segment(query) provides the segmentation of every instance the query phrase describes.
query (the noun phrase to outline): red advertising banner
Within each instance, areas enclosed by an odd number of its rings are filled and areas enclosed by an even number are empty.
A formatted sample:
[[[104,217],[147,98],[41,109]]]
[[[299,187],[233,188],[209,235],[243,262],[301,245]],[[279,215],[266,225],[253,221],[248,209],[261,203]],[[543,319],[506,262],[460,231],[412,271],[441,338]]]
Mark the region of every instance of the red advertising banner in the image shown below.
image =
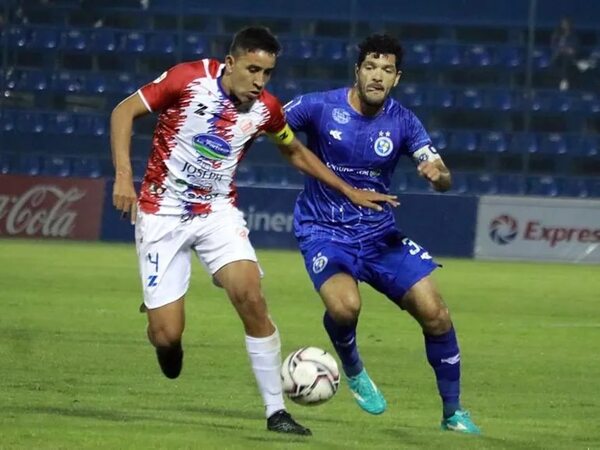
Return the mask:
[[[94,240],[99,238],[105,181],[96,179],[16,176],[12,175],[0,175],[0,237],[15,236],[24,237],[77,239]]]

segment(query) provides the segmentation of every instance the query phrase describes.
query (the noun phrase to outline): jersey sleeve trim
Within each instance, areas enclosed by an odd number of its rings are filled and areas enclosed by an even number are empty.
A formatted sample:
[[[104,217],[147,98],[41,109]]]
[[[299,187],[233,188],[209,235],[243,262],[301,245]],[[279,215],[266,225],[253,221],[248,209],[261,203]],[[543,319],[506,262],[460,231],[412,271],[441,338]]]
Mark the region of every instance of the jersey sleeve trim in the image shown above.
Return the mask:
[[[152,108],[149,105],[146,99],[141,91],[141,89],[139,89],[138,88],[137,93],[140,97],[144,105],[147,109],[149,112],[153,112]]]
[[[295,136],[293,132],[287,123],[286,123],[284,127],[279,131],[274,133],[266,133],[269,137],[275,144],[280,145],[289,145],[294,140]]]

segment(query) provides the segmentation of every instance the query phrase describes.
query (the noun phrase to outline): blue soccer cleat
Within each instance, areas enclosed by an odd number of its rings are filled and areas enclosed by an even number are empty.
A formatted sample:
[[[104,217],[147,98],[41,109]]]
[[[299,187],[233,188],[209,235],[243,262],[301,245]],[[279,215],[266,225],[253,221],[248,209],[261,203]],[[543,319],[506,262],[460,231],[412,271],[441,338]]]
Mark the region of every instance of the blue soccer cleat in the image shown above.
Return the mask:
[[[365,411],[371,414],[377,415],[383,413],[385,410],[387,405],[383,395],[368,375],[364,368],[360,373],[352,377],[347,377],[349,387],[358,405]]]
[[[470,434],[481,434],[480,430],[473,422],[468,411],[464,410],[457,410],[453,415],[449,417],[442,420],[441,425],[441,430],[451,431],[455,431]]]

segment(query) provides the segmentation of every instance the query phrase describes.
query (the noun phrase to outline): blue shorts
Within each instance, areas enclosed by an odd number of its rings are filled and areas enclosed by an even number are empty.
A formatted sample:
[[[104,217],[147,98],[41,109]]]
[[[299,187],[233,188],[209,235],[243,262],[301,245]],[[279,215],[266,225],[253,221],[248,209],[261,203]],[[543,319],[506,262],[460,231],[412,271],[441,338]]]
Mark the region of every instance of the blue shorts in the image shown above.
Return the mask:
[[[347,273],[357,280],[365,282],[397,304],[411,287],[438,267],[427,251],[398,231],[394,230],[380,238],[359,243],[348,243],[330,240],[322,237],[305,239],[300,240],[300,249],[303,255],[307,271],[317,292],[328,278],[338,273]]]

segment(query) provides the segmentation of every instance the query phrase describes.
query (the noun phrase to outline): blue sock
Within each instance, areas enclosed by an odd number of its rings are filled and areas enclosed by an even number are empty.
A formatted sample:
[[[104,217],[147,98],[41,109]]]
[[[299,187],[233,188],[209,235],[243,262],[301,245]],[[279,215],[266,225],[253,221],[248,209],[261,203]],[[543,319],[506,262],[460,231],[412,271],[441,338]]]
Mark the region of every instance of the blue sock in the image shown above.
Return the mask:
[[[445,418],[452,416],[460,407],[460,352],[454,328],[452,328],[447,332],[438,336],[424,334],[427,358],[435,373],[438,390],[443,402],[443,414]]]
[[[337,353],[341,361],[344,372],[348,377],[355,376],[363,370],[363,364],[360,358],[356,342],[356,323],[349,325],[343,325],[336,323],[332,317],[326,311],[323,318],[324,326]]]

